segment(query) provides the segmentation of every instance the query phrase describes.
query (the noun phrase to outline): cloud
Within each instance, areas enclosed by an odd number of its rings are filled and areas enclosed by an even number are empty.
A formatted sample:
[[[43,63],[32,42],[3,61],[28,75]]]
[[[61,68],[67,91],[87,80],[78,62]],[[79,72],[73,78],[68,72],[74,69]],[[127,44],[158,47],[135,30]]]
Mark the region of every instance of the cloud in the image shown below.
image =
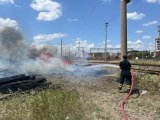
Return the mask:
[[[122,46],[119,44],[114,46],[116,47],[114,48],[120,48]]]
[[[0,4],[14,4],[14,0],[0,0]]]
[[[61,16],[62,16],[62,9],[61,11],[62,7],[61,4],[57,2],[50,0],[33,0],[30,6],[30,7],[39,12],[40,12],[37,18],[38,20],[47,21],[53,21],[57,19]]]
[[[75,42],[72,49],[78,50],[79,44],[81,48],[82,47],[83,47],[85,51],[89,52],[91,50],[89,49],[95,47],[95,44],[93,43],[88,43],[88,41],[86,40],[82,40],[81,38],[77,38],[76,37]]]
[[[155,49],[155,44],[153,43],[149,43],[148,46],[149,50],[154,51]]]
[[[136,32],[137,34],[144,33],[144,31],[142,30],[137,30]]]
[[[79,20],[77,18],[71,19],[73,18],[68,18],[67,21],[70,22],[77,22]]]
[[[158,21],[156,20],[152,20],[154,21],[151,21],[147,23],[143,24],[143,26],[149,26],[153,25],[158,24]]]
[[[55,33],[51,34],[47,34],[47,35],[42,34],[38,35],[33,38],[34,41],[47,41],[52,40],[57,38],[61,38],[66,36],[66,34],[60,33]]]
[[[151,36],[145,35],[141,38],[144,39],[151,39]]]
[[[107,2],[111,3],[112,0],[100,0],[103,2]]]
[[[33,37],[32,47],[33,46],[36,48],[42,48],[47,45],[48,46],[46,43],[48,42],[46,41],[54,40],[54,39],[66,37],[68,35],[61,33],[55,33],[51,34],[40,34]]]
[[[19,28],[18,24],[15,20],[11,20],[10,18],[3,19],[5,18],[0,18],[0,30],[1,30],[6,27],[9,27],[17,29]]]
[[[137,12],[133,12],[131,13],[127,13],[127,19],[134,20],[138,20],[142,19],[145,15],[146,14],[140,13],[138,14]]]
[[[127,42],[128,48],[138,49],[140,49],[138,50],[143,49],[144,45],[144,44],[141,40],[137,40],[135,41],[131,42],[133,41],[129,41]]]
[[[160,0],[145,0],[146,2],[151,3],[160,3]]]
[[[134,4],[131,0],[128,4],[129,6]]]
[[[104,42],[100,43],[99,42],[100,47],[96,47],[98,46],[93,43],[89,43],[87,40],[83,40],[79,38],[76,38],[75,43],[72,48],[72,50],[77,51],[80,43],[80,47],[84,47],[84,50],[88,52],[90,51],[90,48],[104,48]],[[135,41],[127,41],[128,48],[132,48],[136,50],[143,50],[144,48],[144,44],[141,40],[137,40]],[[122,46],[120,44],[114,45],[113,46],[110,42],[109,44],[110,41],[108,40],[107,44],[107,48],[119,48]],[[116,49],[115,51],[113,50],[112,52],[116,52]],[[103,51],[104,50],[100,51],[103,52]]]
[[[110,44],[110,40],[107,40],[107,48],[112,48],[114,46]],[[98,44],[102,47],[100,48],[103,48],[105,47],[105,41],[104,41],[101,43]]]
[[[138,40],[134,41],[127,41],[127,47],[129,48],[133,48],[135,50],[142,50],[144,48],[144,44],[141,40]],[[117,44],[115,48],[120,48],[121,46],[119,43],[118,46]]]

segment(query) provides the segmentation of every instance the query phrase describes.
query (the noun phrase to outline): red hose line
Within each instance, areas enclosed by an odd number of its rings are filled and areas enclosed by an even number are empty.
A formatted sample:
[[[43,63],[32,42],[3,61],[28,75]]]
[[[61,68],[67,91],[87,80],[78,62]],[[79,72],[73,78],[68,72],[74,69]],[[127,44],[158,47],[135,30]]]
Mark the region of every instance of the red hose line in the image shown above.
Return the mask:
[[[134,79],[133,72],[130,70],[132,78],[132,81],[131,88],[128,94],[123,100],[120,106],[121,110],[122,111],[124,120],[128,120],[127,117],[126,113],[124,109],[124,105],[127,100],[131,94],[134,86]]]

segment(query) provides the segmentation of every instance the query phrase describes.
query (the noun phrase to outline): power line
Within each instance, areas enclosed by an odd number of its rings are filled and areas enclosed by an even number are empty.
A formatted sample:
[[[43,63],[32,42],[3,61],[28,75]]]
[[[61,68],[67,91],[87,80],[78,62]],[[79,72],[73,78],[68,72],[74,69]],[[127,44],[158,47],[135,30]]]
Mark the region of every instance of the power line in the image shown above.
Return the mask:
[[[96,2],[90,11],[87,16],[83,21],[82,24],[88,21],[89,17],[92,15],[93,15],[94,12],[99,5],[100,5],[101,1],[99,0],[96,1]]]
[[[106,20],[107,22],[111,24],[111,23],[119,17],[120,17],[120,14],[119,13],[115,15],[108,20]],[[136,0],[130,5],[135,6],[136,4],[136,8],[137,6],[140,2],[140,0]]]
[[[80,27],[77,32],[78,34],[82,29],[81,30],[82,26],[84,26],[85,22],[86,24],[89,19],[93,14],[99,5],[100,5],[101,1],[100,0],[96,0],[95,4],[93,6],[90,10],[88,14],[82,21],[80,24]]]
[[[82,27],[89,19],[94,13],[98,6],[100,5],[101,1],[102,0],[97,0],[94,5],[91,9],[87,16],[85,17],[81,23],[80,27]],[[119,17],[120,17],[120,15],[118,12],[116,15],[112,17],[108,20],[105,20],[110,24]],[[135,6],[136,4],[136,7],[138,3],[139,5],[140,0],[138,0],[134,1],[131,5],[131,6]],[[78,29],[79,31],[77,33],[81,31],[83,29]],[[88,34],[87,36],[89,36]],[[90,32],[91,32],[91,31],[90,30]],[[92,32],[93,32],[93,31],[92,30]],[[89,32],[89,34],[90,34],[90,33]]]

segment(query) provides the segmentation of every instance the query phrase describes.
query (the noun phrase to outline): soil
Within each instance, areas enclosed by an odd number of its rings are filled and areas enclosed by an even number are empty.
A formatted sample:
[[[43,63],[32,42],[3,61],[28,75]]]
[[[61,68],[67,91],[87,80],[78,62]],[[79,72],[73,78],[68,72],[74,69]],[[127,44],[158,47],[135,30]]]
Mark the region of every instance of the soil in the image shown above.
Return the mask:
[[[94,110],[90,113],[86,112],[87,116],[89,116],[90,120],[122,120],[123,118],[122,112],[121,112],[120,108],[120,104],[123,99],[127,96],[127,93],[119,93],[118,89],[117,88],[118,86],[117,77],[111,76],[95,77],[81,76],[83,77],[68,76],[60,76],[55,79],[59,79],[58,83],[62,84],[62,81],[65,81],[64,86],[68,86],[68,88],[72,88],[78,90],[83,100],[85,100],[84,104],[85,104],[87,100],[87,103],[91,103],[97,106],[97,107],[100,111],[101,112]],[[145,91],[143,95],[142,92],[141,88],[136,87],[138,88],[134,88],[134,93],[130,96],[125,105],[125,110],[127,114],[128,120],[160,120],[160,98],[159,94],[152,95],[147,91]],[[54,78],[50,78],[51,81]],[[123,89],[125,90],[125,85]],[[95,115],[98,114],[100,115]]]

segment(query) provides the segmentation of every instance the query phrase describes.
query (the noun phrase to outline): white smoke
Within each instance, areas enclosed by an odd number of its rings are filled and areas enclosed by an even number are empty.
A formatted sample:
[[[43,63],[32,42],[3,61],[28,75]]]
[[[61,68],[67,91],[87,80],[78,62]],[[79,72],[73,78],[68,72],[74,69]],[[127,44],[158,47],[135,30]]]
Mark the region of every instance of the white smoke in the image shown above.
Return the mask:
[[[21,69],[23,73],[31,73],[46,74],[50,74],[58,72],[63,72],[67,70],[68,70],[68,65],[65,64],[61,59],[57,58],[52,58],[48,61],[44,61],[38,58],[35,60],[29,59],[28,61],[22,62],[24,63],[20,66],[20,70]]]
[[[4,29],[0,31],[0,70],[8,70],[20,73],[25,73],[25,74],[29,73],[44,74],[49,74],[54,73],[58,71],[64,71],[68,69],[68,65],[64,63],[64,61],[54,56],[55,52],[54,50],[51,50],[47,48],[40,49],[32,48],[28,45],[24,43],[23,37],[21,33],[16,29],[9,27],[5,27]]]

